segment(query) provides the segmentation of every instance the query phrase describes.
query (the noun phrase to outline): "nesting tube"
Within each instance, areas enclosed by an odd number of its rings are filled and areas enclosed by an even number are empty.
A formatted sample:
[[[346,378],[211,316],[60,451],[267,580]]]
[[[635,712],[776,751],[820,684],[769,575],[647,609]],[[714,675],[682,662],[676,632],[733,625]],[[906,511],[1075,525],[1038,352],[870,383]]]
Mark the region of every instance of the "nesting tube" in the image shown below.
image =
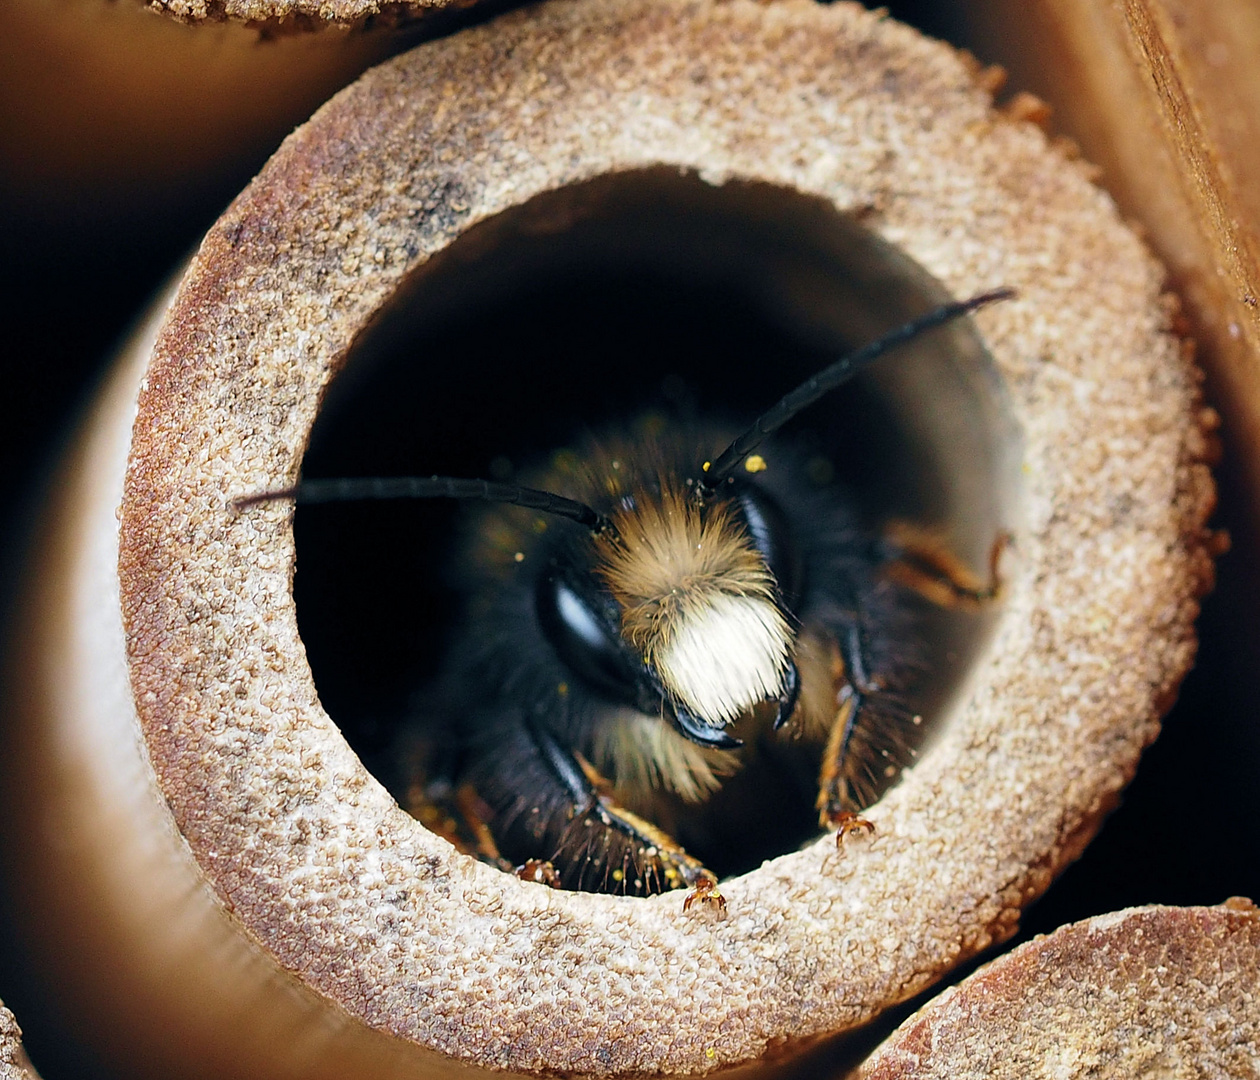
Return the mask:
[[[6,756],[27,835],[59,843],[20,842],[26,941],[102,1047],[184,1076],[424,1076],[480,1070],[584,1075],[691,1074],[791,1052],[868,1020],[1016,929],[1021,911],[1083,847],[1136,767],[1194,654],[1193,620],[1210,578],[1208,441],[1194,366],[1174,334],[1160,269],[1085,173],[1032,126],[995,113],[973,65],[897,23],[849,5],[586,1],[543,5],[427,45],[372,70],[297,131],[214,227],[107,391],[62,484],[31,601],[17,725]],[[1019,297],[978,314],[966,379],[993,408],[978,421],[903,387],[939,452],[981,425],[989,455],[980,487],[962,459],[946,468],[953,526],[983,551],[998,527],[1012,535],[993,627],[917,764],[867,812],[876,832],[839,848],[830,835],[723,883],[726,917],[703,905],[684,914],[679,894],[643,899],[561,892],[521,881],[458,852],[404,812],[352,751],[317,695],[294,606],[292,508],[279,502],[238,510],[235,499],[295,483],[325,391],[393,302],[468,256],[466,239],[564,235],[590,203],[645,186],[688,205],[781,191],[863,235],[946,297],[1012,285]],[[53,945],[70,927],[82,946],[71,959]]]
[[[0,177],[7,227],[40,238],[36,249],[42,256],[65,249],[78,258],[90,258],[92,245],[142,250],[164,241],[153,232],[188,235],[189,220],[216,209],[314,107],[369,66],[398,48],[396,32],[349,17],[334,24],[313,18],[300,25],[277,4],[269,14],[263,4],[253,5],[254,26],[205,20],[207,5],[183,5],[179,14],[195,26],[156,16],[141,3],[76,0],[50,5],[33,0],[15,0],[0,11],[0,108],[6,152]]]
[[[926,1080],[937,1077],[1018,1078],[1063,1075],[1139,1076],[1151,1072],[1191,1076],[1245,1076],[1260,1059],[1260,1010],[1254,992],[1260,977],[1260,914],[1248,899],[1234,898],[1216,907],[1184,908],[1153,906],[1106,914],[1073,924],[1023,945],[981,969],[910,1017],[859,1069],[856,1080]]]

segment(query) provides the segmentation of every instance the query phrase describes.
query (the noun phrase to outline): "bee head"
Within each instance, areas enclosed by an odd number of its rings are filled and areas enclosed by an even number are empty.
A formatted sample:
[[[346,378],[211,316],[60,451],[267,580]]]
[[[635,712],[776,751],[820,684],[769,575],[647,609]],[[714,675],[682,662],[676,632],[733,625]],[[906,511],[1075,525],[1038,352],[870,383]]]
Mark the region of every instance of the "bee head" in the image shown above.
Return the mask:
[[[571,549],[539,581],[537,608],[542,629],[568,668],[596,688],[647,713],[660,715],[691,741],[709,748],[734,748],[741,744],[723,729],[763,702],[778,702],[780,724],[792,712],[798,679],[793,658],[795,633],[771,556],[784,548],[783,538],[766,539],[770,512],[763,498],[700,499],[693,488],[680,490],[664,484],[623,499],[603,530],[594,533],[580,555]]]

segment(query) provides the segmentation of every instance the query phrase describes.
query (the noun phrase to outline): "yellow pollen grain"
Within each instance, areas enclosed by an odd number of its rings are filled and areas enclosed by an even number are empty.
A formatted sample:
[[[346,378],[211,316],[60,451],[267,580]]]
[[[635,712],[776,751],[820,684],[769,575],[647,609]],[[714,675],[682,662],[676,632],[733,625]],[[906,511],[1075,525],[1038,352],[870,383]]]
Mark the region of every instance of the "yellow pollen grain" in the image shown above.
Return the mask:
[[[519,563],[523,562],[525,557],[523,552],[518,551],[514,554],[513,558],[515,562]]]
[[[745,470],[749,473],[754,474],[767,470],[767,464],[764,458],[760,455],[755,454],[749,456],[744,463]]]

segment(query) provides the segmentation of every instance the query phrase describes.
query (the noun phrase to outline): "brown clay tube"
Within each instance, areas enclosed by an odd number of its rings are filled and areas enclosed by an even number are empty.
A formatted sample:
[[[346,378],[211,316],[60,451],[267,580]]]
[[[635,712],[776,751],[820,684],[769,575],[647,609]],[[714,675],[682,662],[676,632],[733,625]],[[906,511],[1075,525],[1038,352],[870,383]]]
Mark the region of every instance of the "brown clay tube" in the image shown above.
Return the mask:
[[[1254,1072],[1260,1057],[1260,1007],[1255,994],[1260,981],[1260,914],[1251,902],[1237,897],[1216,908],[1145,907],[1098,916],[1038,938],[992,962],[912,1015],[857,1072],[853,1080],[973,1080],[1039,1080],[1043,1077],[1128,1077],[1148,1075],[1242,1077]]]
[[[1102,193],[1034,127],[995,114],[965,61],[897,24],[848,6],[586,2],[544,5],[424,47],[373,70],[299,129],[207,236],[170,301],[111,384],[73,462],[42,548],[51,565],[35,582],[20,683],[25,710],[4,761],[22,780],[12,811],[32,823],[22,850],[25,936],[96,1038],[118,1056],[189,1076],[419,1076],[476,1069],[603,1075],[698,1073],[788,1051],[865,1021],[1014,930],[1021,910],[1086,843],[1136,766],[1194,653],[1193,616],[1212,573],[1204,522],[1213,501],[1195,370],[1170,326],[1160,270]],[[992,434],[985,486],[969,482],[965,455],[944,470],[953,527],[982,546],[997,524],[1015,536],[997,621],[920,760],[868,813],[877,831],[838,850],[829,836],[724,883],[727,916],[668,895],[645,900],[560,892],[518,880],[460,854],[403,812],[351,750],[317,695],[294,611],[292,511],[279,503],[237,511],[236,498],[294,482],[325,388],[387,308],[517,237],[566,237],[583,219],[647,197],[684,220],[719,211],[736,224],[806,201],[816,235],[880,251],[889,296],[905,283],[957,296],[1011,284],[1020,298],[986,311],[950,347]],[[905,381],[895,390],[944,462],[961,430]],[[52,942],[76,939],[73,961]]]

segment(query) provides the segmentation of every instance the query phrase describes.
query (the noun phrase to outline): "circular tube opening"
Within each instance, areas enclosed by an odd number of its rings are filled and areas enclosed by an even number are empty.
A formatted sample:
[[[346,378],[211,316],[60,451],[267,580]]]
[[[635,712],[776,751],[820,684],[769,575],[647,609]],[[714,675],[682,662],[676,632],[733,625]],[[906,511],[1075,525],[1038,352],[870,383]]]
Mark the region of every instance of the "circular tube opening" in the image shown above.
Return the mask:
[[[710,185],[694,175],[663,168],[605,177],[545,194],[475,227],[420,269],[361,337],[327,394],[304,460],[305,478],[440,474],[530,483],[530,472],[560,450],[617,427],[714,422],[736,434],[787,392],[840,355],[951,298],[927,273],[865,227],[821,200],[759,183]],[[302,507],[295,522],[298,557],[295,591],[300,628],[322,701],[358,754],[405,806],[420,782],[407,750],[425,730],[428,695],[453,647],[466,604],[456,579],[481,510],[441,500]],[[812,487],[838,485],[874,535],[898,519],[920,524],[981,577],[996,537],[1013,524],[1017,438],[993,365],[969,322],[927,334],[801,414],[776,438]],[[742,873],[817,836],[818,745],[801,746],[738,772],[704,803],[673,806],[665,825],[719,876]],[[907,688],[894,748],[870,761],[869,802],[896,780],[944,718],[993,621],[992,608],[974,614],[910,601],[911,642],[890,641],[889,648],[912,650],[918,675]]]

